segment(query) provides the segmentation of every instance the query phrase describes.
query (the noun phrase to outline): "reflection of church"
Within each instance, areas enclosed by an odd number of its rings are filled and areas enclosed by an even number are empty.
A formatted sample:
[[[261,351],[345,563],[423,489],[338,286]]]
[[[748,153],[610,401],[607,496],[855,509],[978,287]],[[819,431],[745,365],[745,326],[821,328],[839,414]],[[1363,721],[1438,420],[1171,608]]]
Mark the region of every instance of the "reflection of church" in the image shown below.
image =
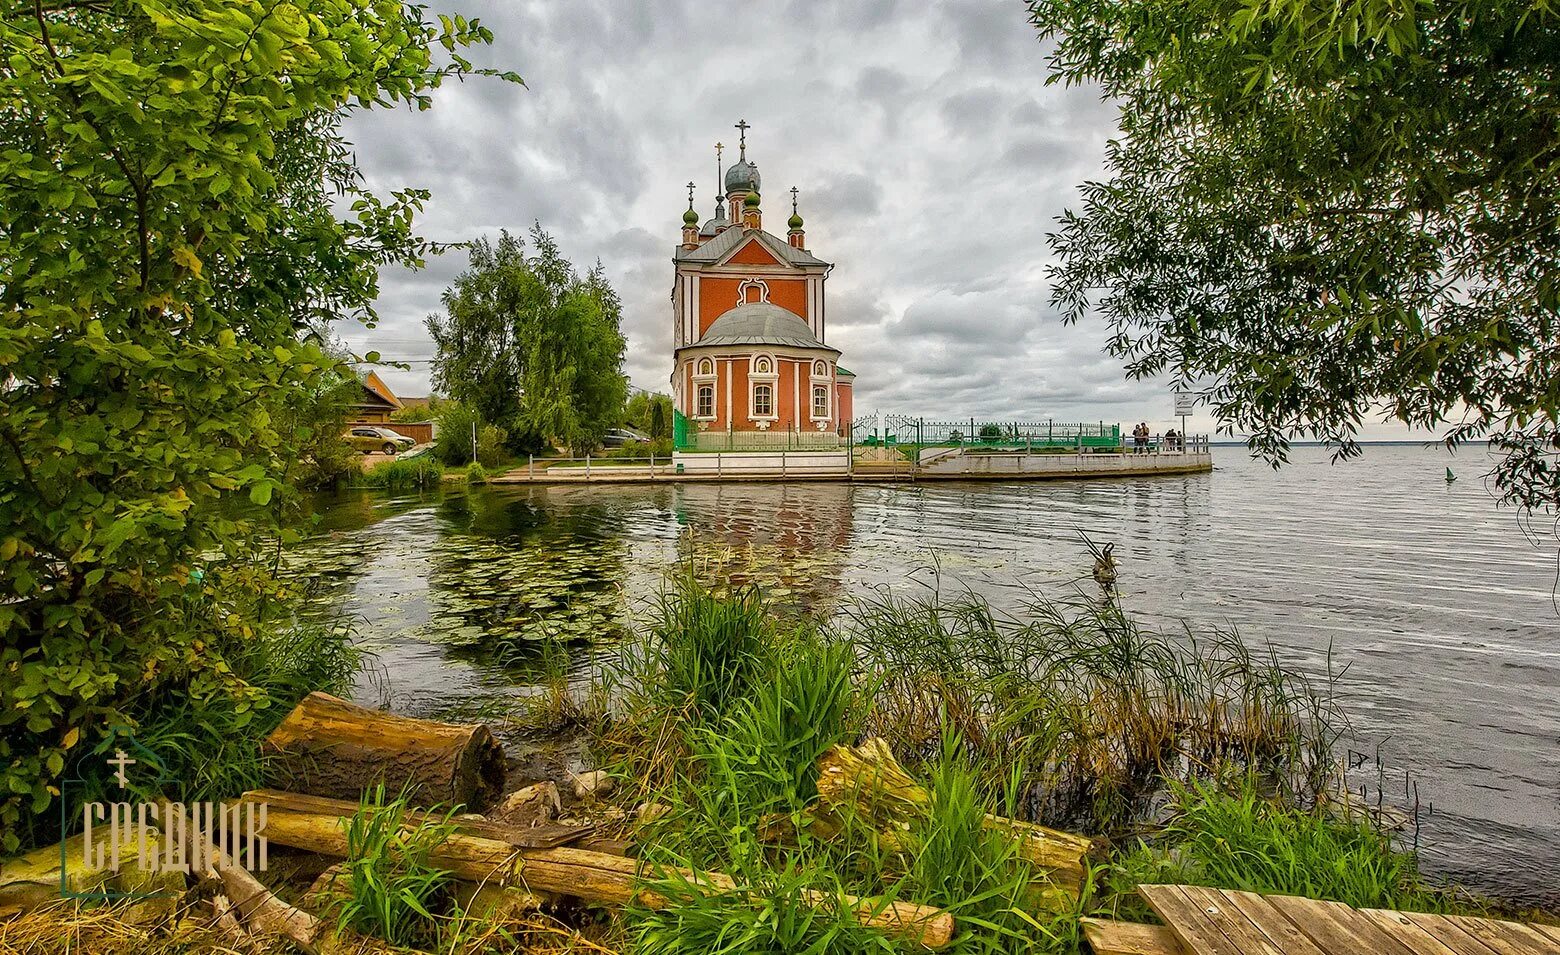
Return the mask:
[[[739,160],[722,174],[717,143],[718,196],[715,215],[701,226],[694,208],[692,183],[680,244],[673,255],[674,370],[671,380],[681,445],[694,446],[700,433],[757,433],[811,435],[816,439],[845,434],[851,419],[853,374],[838,365],[839,351],[825,343],[825,281],[832,265],[808,252],[794,187],[785,240],[762,229],[759,169],[745,156],[746,121],[740,124]]]

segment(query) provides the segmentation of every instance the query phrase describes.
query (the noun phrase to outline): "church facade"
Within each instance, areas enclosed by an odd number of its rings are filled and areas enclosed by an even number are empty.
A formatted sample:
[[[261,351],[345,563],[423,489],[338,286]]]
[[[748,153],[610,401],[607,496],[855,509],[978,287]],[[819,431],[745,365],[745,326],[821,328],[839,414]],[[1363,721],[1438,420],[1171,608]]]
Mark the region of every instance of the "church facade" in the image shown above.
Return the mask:
[[[746,123],[742,121],[738,162],[723,170],[717,143],[717,196],[714,216],[701,224],[694,208],[693,183],[689,183],[689,208],[683,215],[682,240],[672,256],[675,273],[672,295],[674,362],[671,384],[681,447],[732,447],[747,442],[769,445],[827,446],[846,436],[851,421],[853,375],[839,365],[840,351],[827,344],[826,279],[833,266],[809,251],[794,187],[785,239],[764,230],[759,168],[746,155]]]

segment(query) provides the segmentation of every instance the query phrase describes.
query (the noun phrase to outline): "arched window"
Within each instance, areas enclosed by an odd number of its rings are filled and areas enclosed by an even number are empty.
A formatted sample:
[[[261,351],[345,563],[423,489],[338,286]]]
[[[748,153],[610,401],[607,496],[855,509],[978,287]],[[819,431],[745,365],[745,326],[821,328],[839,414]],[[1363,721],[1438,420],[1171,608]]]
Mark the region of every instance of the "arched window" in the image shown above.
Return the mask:
[[[773,360],[768,356],[758,356],[753,359],[753,372],[757,375],[769,375],[774,373],[774,367]]]
[[[827,418],[830,412],[829,389],[826,385],[815,385],[812,390],[812,417],[817,418]]]
[[[715,372],[712,360],[708,358],[703,358],[698,364],[697,374],[704,376],[711,375]]]
[[[714,418],[714,385],[704,384],[697,387],[696,396],[696,407],[695,416],[701,418]]]
[[[752,415],[756,417],[771,417],[773,413],[773,393],[772,386],[765,384],[756,384],[753,390]]]
[[[813,365],[813,377],[824,378],[828,377],[828,367],[825,361],[821,360],[816,360]]]

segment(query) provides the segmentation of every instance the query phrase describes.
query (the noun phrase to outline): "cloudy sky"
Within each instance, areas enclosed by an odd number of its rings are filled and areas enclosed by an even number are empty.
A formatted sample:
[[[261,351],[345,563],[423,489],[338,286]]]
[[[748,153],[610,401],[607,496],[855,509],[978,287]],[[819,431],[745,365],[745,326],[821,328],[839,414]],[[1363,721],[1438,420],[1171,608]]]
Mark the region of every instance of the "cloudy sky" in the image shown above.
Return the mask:
[[[348,129],[371,185],[383,190],[419,185],[433,192],[420,228],[427,237],[452,242],[542,223],[577,265],[600,260],[624,302],[628,373],[637,387],[667,392],[671,360],[671,259],[691,178],[701,217],[715,208],[715,141],[735,145],[737,120],[749,121],[749,152],[763,175],[768,230],[783,234],[787,189],[798,187],[811,251],[836,265],[828,283],[830,340],[857,376],[857,414],[878,410],[929,416],[1172,422],[1169,389],[1162,383],[1126,381],[1119,362],[1103,353],[1103,323],[1063,326],[1048,303],[1046,234],[1084,180],[1098,176],[1116,113],[1093,90],[1044,85],[1044,52],[1020,3],[1009,0],[802,0],[733,5],[677,0],[631,3],[578,0],[436,0],[434,10],[480,17],[497,38],[478,60],[522,74],[528,87],[481,79],[440,89],[431,112],[379,112],[355,118]],[[380,326],[347,331],[348,344],[412,364],[383,374],[400,394],[426,395],[432,347],[422,323],[465,260],[452,252],[420,272],[383,275]]]

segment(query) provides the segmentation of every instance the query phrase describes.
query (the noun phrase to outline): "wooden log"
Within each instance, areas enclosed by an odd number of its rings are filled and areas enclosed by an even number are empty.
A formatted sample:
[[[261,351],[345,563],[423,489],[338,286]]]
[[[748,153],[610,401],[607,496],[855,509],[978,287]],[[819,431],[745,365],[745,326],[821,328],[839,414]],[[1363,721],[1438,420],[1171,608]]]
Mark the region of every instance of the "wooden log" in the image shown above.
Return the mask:
[[[118,870],[87,863],[86,834],[77,834],[58,844],[39,848],[28,853],[0,861],[0,918],[6,918],[60,900],[63,891],[78,894],[113,891],[138,894],[176,897],[185,891],[185,879],[180,873],[159,871],[149,862],[159,856],[162,847],[155,830],[151,830],[145,847],[147,864],[143,866],[138,837],[124,832],[115,841],[111,825],[104,824],[94,828],[92,836],[93,852],[102,851],[106,864],[116,854],[113,843],[117,840]]]
[[[577,897],[591,902],[618,905],[637,903],[653,908],[667,908],[673,901],[646,887],[645,881],[663,877],[678,878],[695,889],[717,895],[737,888],[731,877],[720,873],[699,873],[671,867],[653,867],[637,859],[568,847],[532,848],[458,830],[430,854],[430,862],[464,881],[502,886],[519,886],[536,893],[546,892]],[[347,856],[346,822],[358,809],[357,803],[261,789],[244,795],[246,801],[267,805],[266,836],[273,842],[336,857]],[[845,897],[838,899],[861,923],[935,950],[951,942],[955,925],[953,916],[934,907],[905,902]],[[819,906],[834,898],[818,892],[809,900]]]
[[[502,792],[505,769],[503,751],[485,725],[460,725],[408,718],[362,707],[317,691],[305,697],[262,744],[262,753],[267,759],[267,778],[271,785],[332,798],[357,800],[361,793],[381,783],[392,797],[406,786],[419,805],[463,805],[470,812],[484,812]]]
[[[885,740],[873,737],[856,747],[840,745],[827,750],[818,761],[819,777],[817,786],[821,803],[831,807],[850,805],[862,814],[881,823],[902,826],[904,819],[924,814],[930,805],[931,793],[915,782],[897,761]],[[1074,894],[1080,891],[1086,877],[1087,859],[1098,845],[1094,839],[1006,817],[986,813],[983,825],[1020,841],[1020,856],[1044,871],[1054,884]]]

